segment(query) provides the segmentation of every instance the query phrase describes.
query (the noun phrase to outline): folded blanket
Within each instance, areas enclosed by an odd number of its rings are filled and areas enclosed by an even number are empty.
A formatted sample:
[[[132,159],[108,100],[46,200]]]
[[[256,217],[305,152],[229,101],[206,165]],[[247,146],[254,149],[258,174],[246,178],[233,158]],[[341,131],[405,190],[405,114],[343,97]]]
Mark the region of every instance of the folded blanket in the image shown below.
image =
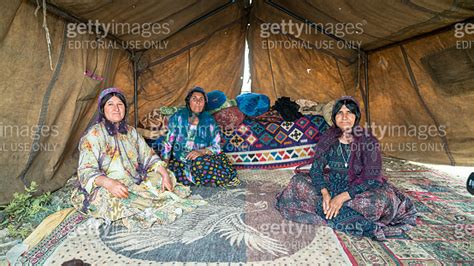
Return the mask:
[[[323,116],[327,123],[331,126],[332,126],[332,122],[331,117],[333,107],[335,102],[334,100],[327,103],[319,103],[304,99],[300,99],[295,101],[300,107],[298,111],[304,115],[319,115]]]

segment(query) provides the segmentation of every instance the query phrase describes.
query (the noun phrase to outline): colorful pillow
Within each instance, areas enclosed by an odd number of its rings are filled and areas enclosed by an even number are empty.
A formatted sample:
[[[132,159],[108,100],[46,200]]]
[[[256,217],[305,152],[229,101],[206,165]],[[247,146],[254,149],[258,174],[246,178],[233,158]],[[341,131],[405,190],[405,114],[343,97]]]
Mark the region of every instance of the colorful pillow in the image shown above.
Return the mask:
[[[234,106],[237,106],[237,103],[235,99],[228,99],[218,108],[213,110],[209,110],[207,111],[211,114],[213,114],[226,108]]]
[[[213,115],[216,121],[219,125],[221,128],[221,130],[228,130],[235,129],[242,123],[245,118],[245,115],[241,112],[237,106],[232,106],[234,107],[229,107],[221,110]]]
[[[269,110],[263,114],[256,117],[250,117],[247,119],[258,121],[272,123],[280,123],[284,121],[283,118],[279,112],[275,110]]]

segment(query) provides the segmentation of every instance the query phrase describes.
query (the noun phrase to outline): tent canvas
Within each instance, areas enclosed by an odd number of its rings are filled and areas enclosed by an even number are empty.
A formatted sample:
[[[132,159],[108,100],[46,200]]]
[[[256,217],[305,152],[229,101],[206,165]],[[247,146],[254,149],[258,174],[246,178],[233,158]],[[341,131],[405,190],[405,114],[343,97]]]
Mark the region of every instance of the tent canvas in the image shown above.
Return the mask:
[[[472,166],[474,154],[474,125],[471,121],[474,92],[474,7],[473,1],[423,0],[398,1],[244,0],[165,0],[161,1],[33,0],[0,1],[0,52],[2,100],[0,106],[0,204],[6,203],[34,181],[40,185],[40,193],[60,189],[60,196],[72,186],[70,178],[77,169],[79,140],[96,113],[97,97],[102,89],[112,86],[120,87],[125,93],[131,106],[128,119],[132,126],[156,107],[180,105],[188,89],[197,84],[208,91],[221,90],[231,99],[241,93],[246,61],[251,69],[251,91],[268,95],[272,102],[282,96],[325,103],[344,95],[352,95],[360,101],[364,115],[361,123],[369,125],[380,141],[384,155],[422,162]],[[268,236],[289,248],[288,256],[255,251],[254,239],[236,249],[233,245],[240,243],[235,236],[225,239],[226,232],[200,236],[200,241],[184,246],[179,242],[163,247],[147,242],[160,240],[161,234],[154,238],[139,237],[146,248],[155,250],[145,256],[135,256],[134,233],[123,235],[120,227],[115,233],[125,238],[116,243],[115,235],[91,230],[75,239],[77,229],[93,221],[78,213],[66,216],[72,210],[64,210],[45,220],[39,234],[32,234],[24,243],[34,243],[22,259],[29,262],[57,263],[65,258],[80,256],[100,264],[119,259],[122,263],[187,261],[209,261],[276,263],[306,263],[317,258],[320,263],[416,264],[472,263],[472,197],[465,192],[463,181],[421,168],[407,171],[408,165],[387,159],[384,163],[393,182],[412,197],[419,212],[420,225],[408,233],[383,243],[349,236],[323,227],[315,231],[316,226],[297,224],[294,228],[305,228],[304,236],[271,231]],[[248,170],[240,172],[244,186],[234,190],[211,190],[201,188],[193,191],[222,200],[212,202],[222,210],[211,217],[220,218],[223,211],[236,211],[227,225],[237,225],[258,235],[275,226],[288,224],[271,205],[276,192],[282,190],[293,174],[291,170]],[[115,246],[110,259],[100,252]],[[103,248],[91,256],[86,248]],[[209,216],[205,208],[192,215]],[[184,232],[179,228],[171,235]]]
[[[7,202],[15,191],[22,191],[24,186],[36,180],[43,192],[58,189],[74,172],[77,165],[77,143],[96,111],[96,97],[101,89],[112,85],[124,89],[132,107],[128,120],[133,124],[155,107],[180,103],[189,87],[197,84],[209,90],[220,89],[232,98],[238,95],[242,86],[245,40],[249,42],[252,91],[268,95],[272,101],[281,96],[326,102],[343,95],[355,95],[368,115],[362,122],[370,122],[384,149],[385,155],[424,162],[464,165],[472,165],[474,152],[473,140],[474,124],[469,122],[474,112],[470,106],[473,99],[474,69],[472,20],[474,8],[473,2],[439,1],[293,1],[281,0],[235,1],[213,0],[141,2],[119,1],[16,1],[1,2],[3,14],[0,25],[1,90],[3,98],[0,106],[2,143],[0,203]],[[135,31],[118,29],[125,25],[140,25]],[[148,23],[161,26],[153,32],[142,25]],[[103,25],[117,28],[107,31],[107,37],[97,40],[106,30]],[[99,26],[86,26],[97,22]]]

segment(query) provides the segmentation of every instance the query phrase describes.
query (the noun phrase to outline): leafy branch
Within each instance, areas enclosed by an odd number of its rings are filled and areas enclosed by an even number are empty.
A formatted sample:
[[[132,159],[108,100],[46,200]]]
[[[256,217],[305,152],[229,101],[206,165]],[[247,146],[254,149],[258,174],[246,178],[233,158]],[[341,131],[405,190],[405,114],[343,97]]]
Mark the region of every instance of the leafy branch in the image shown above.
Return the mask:
[[[37,196],[32,195],[39,189],[37,183],[33,181],[30,187],[25,187],[25,192],[19,193],[14,193],[14,199],[6,206],[0,206],[5,209],[2,211],[6,214],[6,218],[0,225],[0,229],[7,228],[10,236],[16,238],[18,237],[25,238],[33,231],[33,226],[38,215],[44,216],[45,213],[52,212],[46,207],[51,201],[52,197],[50,192]]]

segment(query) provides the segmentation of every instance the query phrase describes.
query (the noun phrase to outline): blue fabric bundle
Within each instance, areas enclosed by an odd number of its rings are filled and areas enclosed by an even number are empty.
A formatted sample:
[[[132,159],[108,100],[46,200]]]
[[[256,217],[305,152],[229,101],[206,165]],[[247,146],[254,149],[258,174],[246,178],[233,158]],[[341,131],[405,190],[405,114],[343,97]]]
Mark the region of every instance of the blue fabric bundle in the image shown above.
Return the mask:
[[[227,98],[225,94],[221,91],[217,90],[216,90],[209,92],[207,95],[208,99],[208,103],[207,110],[211,111],[219,108],[226,102]]]
[[[248,116],[257,116],[261,115],[269,110],[270,106],[270,101],[268,96],[262,94],[254,93],[246,93],[236,97],[237,104],[241,112]]]

